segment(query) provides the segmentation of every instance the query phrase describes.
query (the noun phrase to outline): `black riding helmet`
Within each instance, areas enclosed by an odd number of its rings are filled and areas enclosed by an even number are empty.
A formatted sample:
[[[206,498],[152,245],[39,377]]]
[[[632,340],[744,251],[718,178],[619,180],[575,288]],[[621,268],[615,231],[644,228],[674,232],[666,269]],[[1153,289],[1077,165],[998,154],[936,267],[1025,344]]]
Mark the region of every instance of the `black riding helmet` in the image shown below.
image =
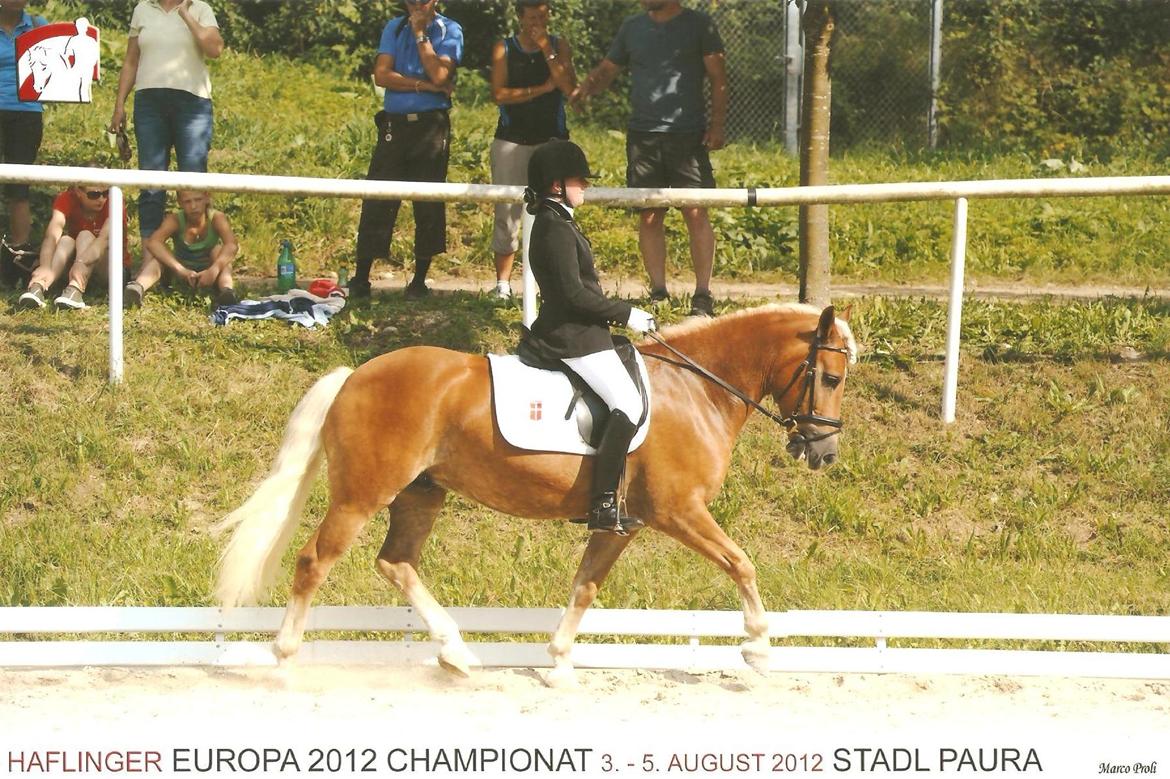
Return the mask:
[[[527,184],[539,197],[545,195],[552,183],[573,177],[588,178],[594,177],[590,170],[585,153],[580,147],[571,141],[555,139],[547,142],[538,147],[530,159],[528,167]]]

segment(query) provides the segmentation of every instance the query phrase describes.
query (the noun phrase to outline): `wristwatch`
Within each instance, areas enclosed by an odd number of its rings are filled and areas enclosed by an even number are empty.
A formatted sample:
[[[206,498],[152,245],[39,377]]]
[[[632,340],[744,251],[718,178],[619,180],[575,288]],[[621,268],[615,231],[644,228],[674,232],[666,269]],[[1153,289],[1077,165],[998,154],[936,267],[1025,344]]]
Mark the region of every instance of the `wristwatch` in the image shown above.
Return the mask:
[[[422,32],[418,32],[415,36],[416,43],[421,43],[427,40],[426,34]]]
[[[554,51],[545,56],[547,61],[551,61],[557,59],[557,55],[555,51]]]

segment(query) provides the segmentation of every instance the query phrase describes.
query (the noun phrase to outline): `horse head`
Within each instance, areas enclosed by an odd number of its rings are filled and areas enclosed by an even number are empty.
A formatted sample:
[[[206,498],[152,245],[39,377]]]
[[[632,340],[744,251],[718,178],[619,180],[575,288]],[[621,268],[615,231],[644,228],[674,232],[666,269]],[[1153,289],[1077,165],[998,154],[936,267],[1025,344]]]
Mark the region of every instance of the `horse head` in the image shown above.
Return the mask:
[[[839,319],[830,305],[822,311],[815,330],[800,337],[808,346],[792,352],[787,362],[776,373],[771,395],[791,425],[786,450],[797,460],[804,459],[810,469],[815,470],[832,465],[837,459],[837,436],[842,426],[840,412],[848,365],[856,362],[857,346],[848,322],[850,308]]]
[[[53,57],[61,58],[42,45],[38,44],[31,47],[28,53],[30,70],[33,80],[33,89],[39,95],[44,92],[47,84],[54,72],[54,66]]]

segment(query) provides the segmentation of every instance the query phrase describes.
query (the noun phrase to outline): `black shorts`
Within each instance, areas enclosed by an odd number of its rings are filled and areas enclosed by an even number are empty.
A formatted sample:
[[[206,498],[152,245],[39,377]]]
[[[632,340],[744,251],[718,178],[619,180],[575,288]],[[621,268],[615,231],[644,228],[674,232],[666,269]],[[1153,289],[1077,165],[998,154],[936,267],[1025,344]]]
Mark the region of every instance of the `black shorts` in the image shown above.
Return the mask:
[[[627,186],[634,188],[714,188],[715,183],[707,147],[703,143],[703,133],[672,133],[631,131],[627,134]]]
[[[43,135],[43,116],[41,112],[29,111],[0,111],[0,162],[8,164],[32,164],[36,161]],[[9,183],[4,185],[4,191],[7,198],[14,200],[27,200],[29,195],[29,183]]]

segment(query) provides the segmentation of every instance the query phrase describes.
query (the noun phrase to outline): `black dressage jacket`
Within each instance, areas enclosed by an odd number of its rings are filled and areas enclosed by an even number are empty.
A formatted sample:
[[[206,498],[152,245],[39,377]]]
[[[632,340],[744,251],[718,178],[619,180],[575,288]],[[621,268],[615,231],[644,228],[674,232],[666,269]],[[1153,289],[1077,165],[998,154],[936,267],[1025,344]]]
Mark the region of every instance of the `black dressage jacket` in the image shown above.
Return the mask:
[[[591,246],[574,221],[570,212],[558,202],[547,198],[541,202],[534,221],[529,251],[529,261],[542,297],[539,313],[530,330],[525,331],[521,339],[520,356],[526,363],[553,363],[565,358],[578,357],[614,348],[609,325],[626,325],[632,306],[628,302],[610,300],[603,293],[595,266]]]

